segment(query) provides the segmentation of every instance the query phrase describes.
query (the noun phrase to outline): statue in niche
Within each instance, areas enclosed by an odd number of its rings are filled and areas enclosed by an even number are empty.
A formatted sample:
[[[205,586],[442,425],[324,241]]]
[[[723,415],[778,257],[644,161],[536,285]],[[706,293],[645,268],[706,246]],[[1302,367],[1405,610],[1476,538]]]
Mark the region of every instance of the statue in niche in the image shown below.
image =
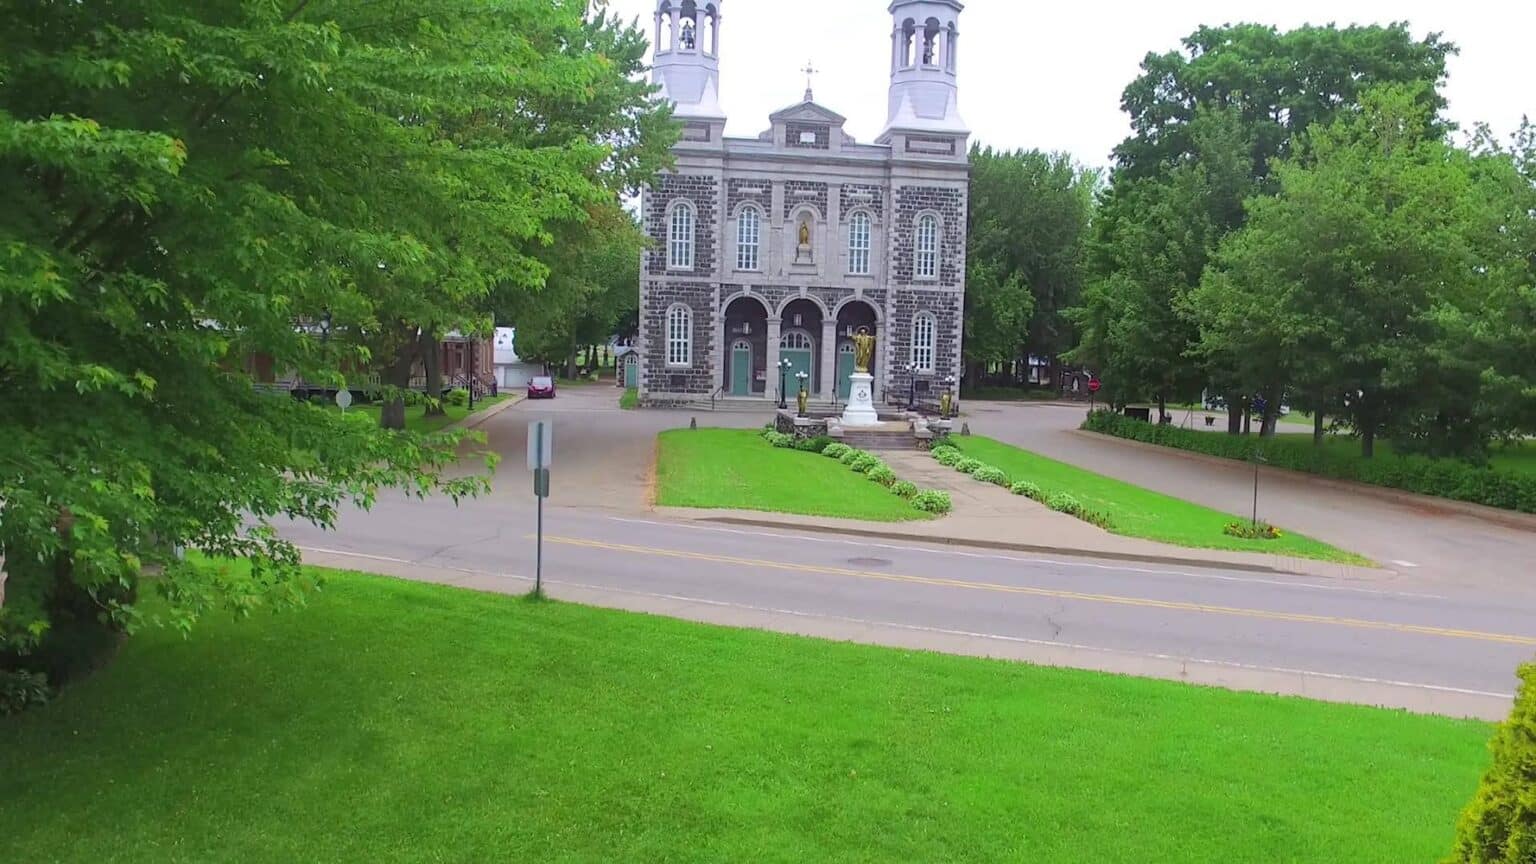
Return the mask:
[[[809,217],[802,217],[799,223],[797,235],[798,241],[795,258],[796,263],[808,262],[813,261],[811,241],[812,234]]]
[[[695,25],[691,19],[685,19],[681,29],[680,41],[682,46],[685,50],[693,50],[696,46]]]

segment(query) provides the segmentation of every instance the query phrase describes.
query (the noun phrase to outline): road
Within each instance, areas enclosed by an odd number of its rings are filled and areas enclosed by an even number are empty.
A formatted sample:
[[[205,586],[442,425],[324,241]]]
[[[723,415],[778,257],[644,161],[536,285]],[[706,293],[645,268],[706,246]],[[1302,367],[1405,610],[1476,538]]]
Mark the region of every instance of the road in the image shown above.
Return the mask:
[[[1521,592],[1536,589],[1536,533],[1502,525],[1418,499],[1408,503],[1323,485],[1291,472],[1265,471],[1260,488],[1260,515],[1280,527],[1359,553],[1414,580],[1431,582],[1442,588],[1483,589]],[[1253,470],[1248,464],[1203,458],[1175,451],[1148,448],[1078,432],[1085,408],[976,402],[966,407],[973,430],[1049,457],[1228,513],[1248,513],[1253,497]]]
[[[1536,593],[1512,588],[1472,590],[1423,580],[1359,583],[1239,572],[1042,557],[825,535],[801,535],[658,518],[640,505],[655,430],[687,424],[687,415],[607,410],[613,394],[591,391],[552,405],[518,405],[486,423],[490,439],[509,458],[492,496],[462,504],[386,495],[371,513],[347,513],[334,534],[299,525],[284,529],[315,562],[495,590],[525,592],[534,570],[533,508],[522,460],[522,432],[531,416],[547,416],[558,424],[554,499],[546,514],[545,576],[555,597],[729,624],[927,649],[953,651],[1494,719],[1507,711],[1517,665],[1536,654]],[[758,418],[742,415],[731,422],[755,426]]]

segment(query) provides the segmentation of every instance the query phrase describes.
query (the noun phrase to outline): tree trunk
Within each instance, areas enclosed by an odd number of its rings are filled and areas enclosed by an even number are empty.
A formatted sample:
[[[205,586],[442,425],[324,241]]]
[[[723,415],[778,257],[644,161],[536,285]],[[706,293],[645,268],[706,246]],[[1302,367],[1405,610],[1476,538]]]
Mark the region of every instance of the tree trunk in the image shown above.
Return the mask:
[[[1158,425],[1166,424],[1169,420],[1167,409],[1167,398],[1165,392],[1159,392],[1157,400],[1158,406]]]
[[[1370,459],[1374,458],[1375,446],[1375,430],[1373,424],[1363,429],[1361,434],[1362,450],[1362,457],[1366,459]]]
[[[1264,438],[1271,438],[1275,436],[1280,415],[1280,401],[1279,394],[1283,393],[1283,388],[1271,388],[1266,396],[1264,413],[1261,419],[1261,426],[1260,435]]]
[[[394,388],[394,392],[382,407],[380,417],[381,427],[386,429],[401,430],[405,429],[406,409],[403,392],[410,386],[410,374],[415,357],[417,342],[402,339],[395,361],[386,369],[386,383]]]
[[[1246,437],[1252,435],[1252,406],[1245,401],[1242,423],[1242,435]]]
[[[1228,434],[1234,436],[1240,435],[1242,431],[1242,416],[1244,408],[1244,400],[1235,394],[1228,393],[1226,399],[1228,418]]]
[[[445,414],[446,410],[441,398],[444,391],[441,364],[441,346],[435,334],[424,330],[420,335],[419,348],[423,361],[426,378],[426,392],[428,396],[425,409],[426,416],[440,416]]]
[[[577,378],[577,361],[578,347],[573,336],[566,355],[566,377],[573,380]]]
[[[1314,415],[1313,441],[1314,447],[1320,448],[1323,444],[1325,432],[1325,421],[1323,412],[1318,409]],[[1317,403],[1320,407],[1323,404],[1320,398]]]

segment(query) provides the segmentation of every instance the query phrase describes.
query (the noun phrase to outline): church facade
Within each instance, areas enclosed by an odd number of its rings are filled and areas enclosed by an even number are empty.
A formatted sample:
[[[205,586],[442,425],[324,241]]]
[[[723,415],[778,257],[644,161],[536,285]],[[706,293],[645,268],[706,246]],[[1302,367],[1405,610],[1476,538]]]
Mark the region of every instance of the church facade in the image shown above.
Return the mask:
[[[684,127],[673,170],[658,176],[642,197],[642,218],[653,244],[643,256],[640,283],[640,396],[649,405],[690,404],[719,397],[777,402],[781,379],[791,400],[803,382],[816,404],[845,403],[854,362],[854,334],[865,327],[878,338],[872,368],[878,405],[934,400],[960,376],[969,174],[967,130],[957,110],[958,0],[893,0],[888,122],[874,144],[859,143],[844,129],[845,118],[816,102],[808,86],[803,101],[771,115],[769,129],[754,139],[727,138],[720,100],[719,65],[723,0],[658,0],[653,78]]]

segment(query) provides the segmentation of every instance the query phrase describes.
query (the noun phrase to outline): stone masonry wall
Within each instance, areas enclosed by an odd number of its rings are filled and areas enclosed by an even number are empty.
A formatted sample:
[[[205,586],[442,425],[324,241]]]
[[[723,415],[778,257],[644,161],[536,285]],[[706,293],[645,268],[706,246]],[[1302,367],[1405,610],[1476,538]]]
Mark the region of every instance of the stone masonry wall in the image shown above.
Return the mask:
[[[782,219],[788,220],[794,209],[802,204],[810,204],[817,208],[818,215],[822,219],[827,218],[829,193],[827,183],[789,180],[784,183],[784,203]]]
[[[881,186],[858,184],[846,184],[841,187],[839,211],[843,220],[847,220],[849,212],[858,207],[866,207],[873,213],[875,220],[879,221],[883,212],[885,190]]]
[[[914,280],[915,227],[918,214],[927,211],[937,212],[942,220],[938,286],[959,287],[963,281],[963,259],[967,225],[966,192],[962,189],[922,186],[902,186],[895,191],[895,229],[891,240],[893,252],[893,280],[907,284]]]
[[[801,149],[828,150],[830,146],[830,126],[823,124],[813,124],[794,122],[787,122],[786,127],[786,147]],[[802,133],[811,133],[812,140],[808,142],[801,142]]]
[[[713,390],[711,364],[715,335],[714,287],[709,283],[648,280],[640,316],[641,332],[646,348],[644,359],[646,389],[648,393],[681,393],[707,396]],[[687,368],[669,367],[666,362],[667,345],[665,328],[668,308],[678,302],[687,304],[692,310],[693,338],[691,365]]]
[[[647,234],[653,241],[651,249],[646,254],[647,260],[646,273],[653,275],[684,275],[690,272],[696,277],[706,278],[714,272],[719,241],[716,235],[718,181],[707,175],[661,174],[655,181],[646,201],[645,226]],[[668,209],[677,198],[685,198],[693,204],[696,216],[694,269],[690,271],[669,271],[667,267]]]
[[[908,398],[911,376],[903,370],[911,358],[912,323],[917,313],[926,312],[933,314],[936,324],[934,373],[917,375],[920,388],[927,381],[927,393],[917,392],[918,401],[933,401],[942,390],[944,377],[954,375],[958,379],[961,372],[956,360],[962,335],[963,319],[963,295],[954,291],[917,288],[899,288],[894,291],[890,311],[891,316],[885,329],[891,347],[888,386],[885,395],[887,402],[904,405]]]
[[[757,204],[761,209],[765,218],[771,218],[772,210],[772,182],[768,180],[752,180],[735,178],[727,180],[727,214],[735,214],[739,205],[749,201]]]

